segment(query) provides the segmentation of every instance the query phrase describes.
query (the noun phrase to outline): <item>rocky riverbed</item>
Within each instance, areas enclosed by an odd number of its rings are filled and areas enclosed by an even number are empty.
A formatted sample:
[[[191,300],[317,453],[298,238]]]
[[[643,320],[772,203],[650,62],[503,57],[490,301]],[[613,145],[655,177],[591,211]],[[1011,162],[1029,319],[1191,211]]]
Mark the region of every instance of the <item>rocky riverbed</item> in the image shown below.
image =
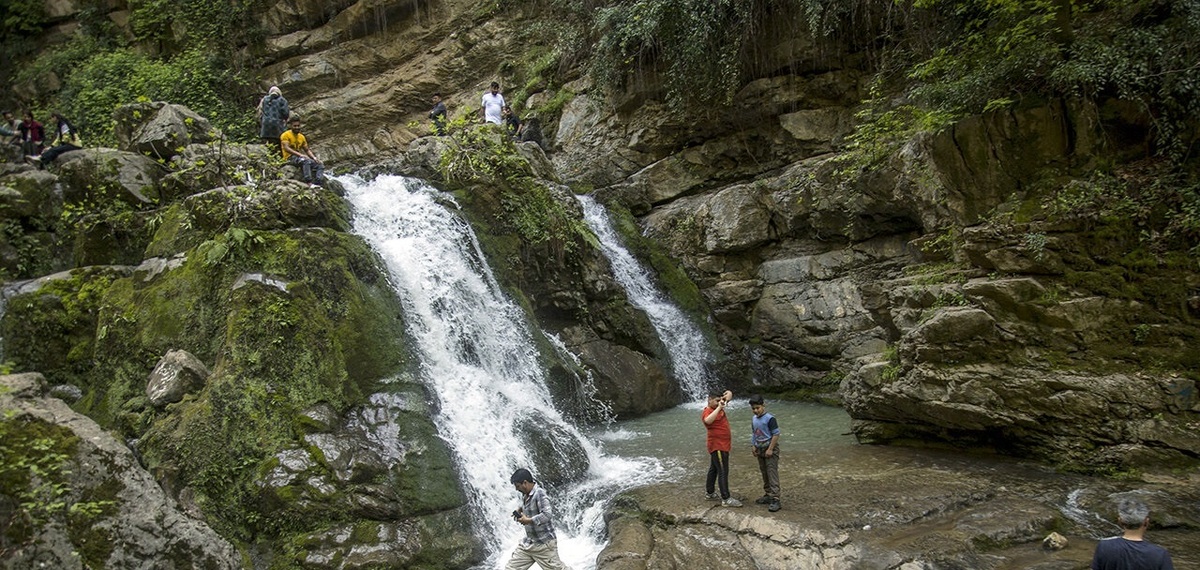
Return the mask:
[[[599,556],[597,568],[604,570],[665,569],[669,568],[919,570],[927,569],[1064,570],[1088,568],[1097,538],[1119,533],[1114,523],[1114,499],[1125,493],[1135,494],[1153,508],[1149,539],[1170,549],[1176,568],[1200,568],[1200,476],[1146,476],[1143,481],[1124,481],[1060,473],[1035,464],[952,452],[863,446],[840,446],[810,453],[782,451],[781,468],[783,510],[773,514],[752,501],[761,495],[761,480],[750,453],[736,453],[731,462],[731,491],[747,505],[742,508],[726,508],[704,499],[703,487],[707,458],[699,452],[682,480],[627,492],[616,501],[608,525],[612,543]],[[1044,549],[1043,539],[1053,531],[1068,538],[1066,549]]]

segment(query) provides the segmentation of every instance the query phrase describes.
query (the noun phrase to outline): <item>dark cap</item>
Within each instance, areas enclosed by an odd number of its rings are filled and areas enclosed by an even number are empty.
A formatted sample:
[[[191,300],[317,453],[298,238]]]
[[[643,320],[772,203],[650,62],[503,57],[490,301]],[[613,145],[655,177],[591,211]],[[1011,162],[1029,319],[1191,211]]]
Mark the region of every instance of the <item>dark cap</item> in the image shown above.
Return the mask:
[[[536,482],[532,476],[531,472],[528,469],[522,468],[516,470],[510,478],[510,483],[515,484],[525,482]]]

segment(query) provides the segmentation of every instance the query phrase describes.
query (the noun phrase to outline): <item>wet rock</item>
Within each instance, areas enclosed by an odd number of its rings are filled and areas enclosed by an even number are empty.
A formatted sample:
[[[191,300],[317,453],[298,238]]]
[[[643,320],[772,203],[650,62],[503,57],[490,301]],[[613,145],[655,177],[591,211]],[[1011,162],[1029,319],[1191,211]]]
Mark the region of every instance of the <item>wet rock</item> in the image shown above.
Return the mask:
[[[146,386],[146,394],[153,406],[160,407],[182,400],[185,395],[203,388],[210,374],[208,368],[195,356],[185,350],[171,350],[159,360],[151,373]]]
[[[400,522],[364,521],[359,523],[334,525],[325,531],[307,534],[300,539],[306,545],[298,562],[310,567],[360,569],[383,567],[399,568],[412,567],[431,557],[447,568],[467,567],[483,558],[483,553],[479,543],[459,533],[445,532],[450,529],[469,528],[468,514],[461,509],[437,515],[430,515]]]
[[[1123,491],[1110,480],[1050,472],[1032,465],[991,457],[966,457],[949,453],[872,447],[839,448],[781,455],[782,499],[785,505],[803,505],[773,513],[758,505],[735,510],[718,507],[702,498],[704,461],[700,453],[681,480],[626,492],[611,502],[606,519],[611,540],[596,560],[598,570],[674,567],[704,567],[717,559],[719,567],[817,570],[835,568],[882,570],[952,568],[981,570],[1085,568],[1090,560],[1097,539],[1110,533],[1116,526],[1105,522],[1115,498],[1130,492],[1154,500],[1167,520],[1186,511],[1197,489],[1179,479]],[[740,468],[735,455],[730,484],[734,496],[755,497],[762,483],[753,465]],[[1198,528],[1173,519],[1170,527],[1182,530],[1152,529],[1152,539],[1170,547],[1195,539]],[[1056,551],[1042,548],[1051,529],[1064,540]],[[1194,548],[1177,549],[1190,560]]]
[[[661,365],[647,355],[624,346],[597,338],[592,334],[573,328],[563,332],[564,340],[579,357],[582,363],[593,371],[597,399],[604,403],[616,418],[638,417],[676,405],[683,399],[677,383],[671,379]]]
[[[1042,544],[1042,548],[1049,550],[1064,550],[1069,544],[1069,540],[1062,535],[1056,532],[1052,532],[1043,539]]]
[[[61,399],[69,404],[73,404],[84,396],[81,388],[77,386],[69,384],[59,384],[51,387],[48,392],[50,396]]]

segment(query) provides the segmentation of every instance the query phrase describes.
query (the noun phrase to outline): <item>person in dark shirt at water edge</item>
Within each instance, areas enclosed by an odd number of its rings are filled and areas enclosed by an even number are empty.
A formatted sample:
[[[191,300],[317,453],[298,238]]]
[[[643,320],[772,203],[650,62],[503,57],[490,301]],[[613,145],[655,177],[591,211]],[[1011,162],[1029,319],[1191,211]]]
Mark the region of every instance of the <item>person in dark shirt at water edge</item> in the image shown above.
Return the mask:
[[[1134,499],[1122,499],[1118,504],[1118,522],[1124,530],[1122,535],[1101,540],[1097,545],[1091,565],[1091,570],[1175,570],[1170,556],[1165,548],[1147,541],[1144,537],[1148,527],[1150,509],[1141,501]]]

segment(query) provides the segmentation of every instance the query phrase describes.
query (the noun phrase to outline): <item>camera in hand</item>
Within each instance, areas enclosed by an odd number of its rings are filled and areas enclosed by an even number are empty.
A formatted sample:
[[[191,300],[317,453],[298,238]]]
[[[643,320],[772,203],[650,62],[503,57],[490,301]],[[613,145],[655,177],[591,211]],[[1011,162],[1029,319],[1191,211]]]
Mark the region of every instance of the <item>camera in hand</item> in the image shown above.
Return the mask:
[[[522,515],[520,511],[515,509],[512,513],[512,518],[513,516],[514,520],[518,520],[520,519]]]

